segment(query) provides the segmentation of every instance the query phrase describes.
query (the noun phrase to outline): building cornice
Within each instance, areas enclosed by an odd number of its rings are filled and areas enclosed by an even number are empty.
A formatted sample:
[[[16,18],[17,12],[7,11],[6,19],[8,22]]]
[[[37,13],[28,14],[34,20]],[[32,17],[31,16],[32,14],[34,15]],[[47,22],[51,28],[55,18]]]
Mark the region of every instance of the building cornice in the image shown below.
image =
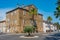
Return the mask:
[[[28,10],[18,7],[10,11],[6,12],[6,14],[7,14],[16,10],[19,9],[23,10],[28,11]]]

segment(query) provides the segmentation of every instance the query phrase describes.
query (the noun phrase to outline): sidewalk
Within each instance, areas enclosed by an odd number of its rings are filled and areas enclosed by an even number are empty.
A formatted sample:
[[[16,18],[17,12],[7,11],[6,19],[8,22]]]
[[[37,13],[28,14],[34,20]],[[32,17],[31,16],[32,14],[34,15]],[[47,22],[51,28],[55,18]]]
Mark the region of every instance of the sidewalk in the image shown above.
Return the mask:
[[[34,35],[51,35],[59,32],[54,32],[48,33],[44,33],[40,32],[42,33],[31,33]],[[27,33],[4,33],[1,35],[27,35]]]

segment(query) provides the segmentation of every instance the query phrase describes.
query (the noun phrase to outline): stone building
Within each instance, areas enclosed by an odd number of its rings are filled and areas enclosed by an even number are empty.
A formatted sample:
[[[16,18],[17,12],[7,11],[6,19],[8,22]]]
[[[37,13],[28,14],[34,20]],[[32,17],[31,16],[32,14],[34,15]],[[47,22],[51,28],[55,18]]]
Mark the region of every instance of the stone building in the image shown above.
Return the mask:
[[[29,6],[25,6],[22,8],[18,7],[10,11],[6,12],[6,25],[7,29],[5,30],[8,32],[15,33],[19,32],[17,33],[22,33],[24,28],[24,27],[30,25],[28,26],[32,26],[32,22],[33,23],[31,19],[32,17],[29,12],[29,10],[33,8],[37,10],[39,10],[33,5],[27,5]],[[36,31],[39,32],[43,32],[43,15],[41,14],[36,13],[38,14],[36,15],[34,15],[34,20],[35,20],[34,24],[36,25]]]

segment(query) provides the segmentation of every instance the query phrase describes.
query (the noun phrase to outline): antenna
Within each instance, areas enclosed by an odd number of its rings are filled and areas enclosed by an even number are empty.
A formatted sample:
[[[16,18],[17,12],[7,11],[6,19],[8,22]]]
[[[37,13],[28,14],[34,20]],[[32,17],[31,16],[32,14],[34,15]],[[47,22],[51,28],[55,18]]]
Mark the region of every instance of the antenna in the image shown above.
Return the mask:
[[[19,7],[20,7],[19,2],[19,0],[18,0],[16,6]]]
[[[24,4],[22,4],[22,9],[24,6]]]

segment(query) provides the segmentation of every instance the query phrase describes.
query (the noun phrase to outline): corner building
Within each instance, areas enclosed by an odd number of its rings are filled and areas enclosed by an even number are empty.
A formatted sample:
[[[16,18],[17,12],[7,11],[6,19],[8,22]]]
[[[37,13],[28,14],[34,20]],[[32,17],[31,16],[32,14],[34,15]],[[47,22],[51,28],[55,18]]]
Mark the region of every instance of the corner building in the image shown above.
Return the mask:
[[[18,7],[10,11],[6,12],[6,29],[7,27],[6,32],[11,33],[23,33],[23,30],[25,26],[32,26],[32,22],[33,23],[31,19],[32,17],[29,12],[30,9],[33,8],[37,10],[38,11],[36,7],[33,5],[30,5],[26,6],[22,8]],[[36,30],[34,31],[39,32],[43,32],[43,15],[38,13],[39,14],[35,15],[34,16],[35,23],[34,23],[36,26]]]

